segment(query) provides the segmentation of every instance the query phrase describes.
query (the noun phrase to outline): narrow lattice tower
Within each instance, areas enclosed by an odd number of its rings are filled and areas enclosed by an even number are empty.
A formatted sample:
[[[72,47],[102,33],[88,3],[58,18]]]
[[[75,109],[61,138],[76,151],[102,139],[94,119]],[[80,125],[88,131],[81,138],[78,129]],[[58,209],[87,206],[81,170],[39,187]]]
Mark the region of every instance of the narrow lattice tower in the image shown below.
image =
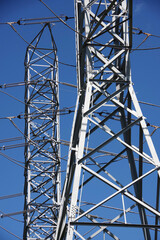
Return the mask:
[[[142,239],[149,240],[153,239],[158,240],[158,220],[160,216],[159,207],[159,161],[149,133],[147,123],[142,113],[133,88],[133,84],[131,79],[130,58],[130,52],[132,48],[132,0],[75,0],[76,36],[77,62],[78,95],[69,151],[67,173],[62,196],[62,201],[56,235],[56,240],[88,239],[111,239],[120,240],[131,239],[129,240]]]
[[[25,154],[25,185],[24,192],[25,194],[24,235],[23,239],[29,240],[38,239],[54,239],[55,232],[57,224],[57,217],[59,209],[60,197],[60,163],[59,128],[59,117],[58,113],[59,107],[58,72],[58,67],[57,50],[52,33],[50,24],[46,24],[30,44],[27,48],[25,62],[25,137],[26,141]]]

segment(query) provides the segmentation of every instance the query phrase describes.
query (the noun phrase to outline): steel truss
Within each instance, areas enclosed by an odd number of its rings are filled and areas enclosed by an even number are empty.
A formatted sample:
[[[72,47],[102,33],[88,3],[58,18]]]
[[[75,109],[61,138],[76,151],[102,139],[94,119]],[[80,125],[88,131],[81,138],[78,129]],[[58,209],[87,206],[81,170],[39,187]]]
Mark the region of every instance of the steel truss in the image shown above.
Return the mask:
[[[131,78],[130,61],[130,51],[132,47],[132,0],[75,0],[76,36],[77,62],[78,93],[76,109],[73,124],[68,160],[68,165],[66,179],[62,196],[62,202],[60,210],[56,235],[56,240],[89,239],[142,239],[149,240],[153,239],[158,240],[158,220],[160,216],[159,207],[159,160],[150,136],[145,118],[142,113],[136,97]],[[114,152],[114,154],[109,156],[107,151]],[[132,231],[133,226],[136,230]]]
[[[60,186],[60,154],[59,117],[58,113],[59,107],[58,70],[57,48],[53,37],[50,24],[45,24],[42,29],[27,48],[25,62],[25,137],[26,141],[25,154],[25,204],[24,209],[26,213],[24,215],[24,235],[23,239],[31,240],[36,239],[54,239],[55,232],[57,224],[57,217],[59,209],[61,191]]]

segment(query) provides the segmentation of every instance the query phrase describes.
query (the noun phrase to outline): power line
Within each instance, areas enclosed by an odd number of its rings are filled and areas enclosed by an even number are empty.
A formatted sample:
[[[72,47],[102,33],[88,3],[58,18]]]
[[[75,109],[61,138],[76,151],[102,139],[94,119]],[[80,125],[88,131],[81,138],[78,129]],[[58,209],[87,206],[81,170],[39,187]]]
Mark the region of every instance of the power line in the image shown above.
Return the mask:
[[[48,110],[50,111],[46,111],[41,115],[48,114],[45,116],[52,118],[52,113],[56,113],[58,115],[68,115],[74,112],[74,110],[70,110],[70,108],[62,108],[64,109],[54,110],[56,111]],[[0,117],[0,120],[4,120],[5,119],[9,120],[14,118],[15,120],[15,118],[20,119],[25,119],[29,116],[33,116],[33,114],[29,113],[31,114],[20,114],[16,116]],[[39,116],[38,112],[37,114],[36,112],[34,115],[35,118],[35,116]]]
[[[137,33],[135,32],[133,32],[133,34],[140,35],[142,34],[147,35],[158,38],[160,38],[160,36],[158,35],[156,35],[144,32],[143,31],[142,29],[134,27],[132,27],[132,29],[138,31]]]
[[[5,92],[1,90],[0,91],[1,92],[7,95],[17,101],[25,105],[25,103],[17,98],[8,93]]]
[[[0,139],[0,143],[9,142],[23,140],[23,138],[21,137],[14,137],[14,138]]]
[[[160,36],[148,33],[143,32],[143,31],[138,28],[132,28],[138,30],[139,32],[134,34],[140,35],[141,34],[142,34],[146,35],[146,37],[136,48],[132,48],[131,51],[140,51],[155,50],[159,50],[160,48],[159,46],[157,47],[143,48],[139,49],[140,46],[151,36],[155,37],[160,38]],[[83,35],[78,32],[70,26],[60,17],[45,3],[41,0],[39,0],[42,4],[46,6],[55,16],[55,18],[58,18],[60,22],[61,22],[68,27],[68,28],[77,33],[83,37],[84,37]],[[21,20],[16,21],[18,22],[12,22],[0,23],[1,24],[6,24],[10,25],[12,29],[16,32],[23,41],[29,45],[30,45],[22,36],[13,26],[13,24],[21,23],[19,22],[22,21],[26,21],[23,19]],[[71,67],[76,67],[76,65],[66,63],[59,61],[57,61],[61,64]],[[110,47],[116,49],[120,49],[123,47],[118,46],[114,46],[110,45],[107,44],[107,47]],[[101,44],[94,41],[92,42],[94,42],[101,46],[105,46],[105,44]],[[65,16],[65,18],[70,19],[75,18],[73,17],[69,17]],[[34,19],[29,19],[32,20],[36,20]],[[18,25],[22,25],[24,24],[20,24]],[[128,48],[127,46],[126,50]],[[44,19],[43,17],[42,19]]]
[[[159,50],[160,48],[160,47],[152,47],[148,48],[143,48],[138,49],[136,48],[131,50],[138,51],[142,51],[155,50]]]
[[[160,37],[160,36],[155,35],[147,33],[141,32],[146,35],[147,35],[145,39],[143,40],[141,44],[139,44],[136,48],[132,49],[134,48],[130,49],[133,51],[140,50],[142,51],[147,50],[156,50],[160,49],[160,47],[155,47],[140,49],[139,48],[147,39],[150,36]],[[49,9],[48,10],[52,12],[60,21],[70,29],[76,33],[77,33],[83,37],[84,39],[84,36],[78,32],[62,20],[49,6],[41,0],[38,0],[45,6],[47,6],[45,7]],[[123,47],[115,46],[111,46],[113,45],[109,46],[107,43],[107,46],[113,48],[117,49],[121,49]],[[105,44],[100,44],[102,47],[102,45],[105,46]],[[93,41],[93,42],[97,43],[94,41]]]
[[[12,26],[12,22],[10,22],[7,24],[11,26],[11,27],[14,31],[15,32],[16,32],[21,39],[28,45],[33,47],[35,46],[32,46],[29,42],[25,40],[19,32]],[[61,64],[69,67],[73,67],[76,68],[76,65],[71,64],[62,62],[63,61],[56,61]],[[39,50],[36,51],[41,52],[39,53],[43,54],[43,52]],[[53,60],[53,58],[49,56],[47,57]]]
[[[4,89],[14,87],[24,86],[27,84],[24,82],[16,82],[14,83],[7,83],[9,84],[5,83],[0,85],[1,90],[3,87]],[[65,82],[62,82],[58,81],[57,83],[68,86],[75,88],[77,88],[77,86],[76,85]],[[34,81],[30,81],[28,85],[36,83]],[[71,65],[69,66],[73,66],[75,65]],[[39,82],[40,84],[40,81]]]
[[[2,155],[2,156],[10,161],[15,164],[25,169],[26,169],[25,166],[24,166],[18,163],[20,162],[16,160],[1,152],[0,151],[0,155]]]
[[[142,33],[147,35],[147,36],[136,48],[132,48],[131,50],[132,52],[138,50],[144,51],[147,50],[156,50],[160,49],[160,47],[154,47],[139,49],[140,46],[146,41],[149,36],[153,36],[160,37],[160,36],[157,36],[152,34],[146,33]],[[80,36],[81,34],[83,38],[84,36],[71,27],[54,12],[53,11],[52,9],[47,6],[47,4],[45,4],[42,0],[38,0],[42,3],[57,17],[60,21],[70,29],[75,32],[79,34]],[[24,42],[31,46],[32,46],[29,42],[25,40],[22,36],[13,26],[13,24],[18,23],[16,22],[7,22],[6,24],[10,25],[11,27],[18,35]],[[58,61],[58,63],[69,67],[73,67],[76,68],[76,65],[71,64],[60,61]],[[123,47],[110,45],[107,44],[107,47],[110,47],[116,49],[120,49]],[[101,44],[94,41],[92,41],[101,46],[105,46],[105,44]],[[39,50],[37,50],[41,53],[44,53]],[[127,46],[126,50],[128,48]],[[72,18],[74,17],[69,17]]]
[[[73,67],[76,68],[76,65],[65,63],[58,60],[57,62],[61,64],[69,67]]]
[[[0,209],[0,211],[2,214],[1,216],[0,214],[0,218],[7,217],[17,222],[24,223],[24,221],[22,221],[11,216],[5,216],[8,214],[6,214],[2,211]]]
[[[55,16],[56,17],[65,25],[70,29],[75,32],[76,32],[75,29],[74,29],[70,26],[62,19],[51,9],[48,5],[41,0],[39,0],[48,10],[52,12]]]
[[[25,195],[22,193],[17,193],[15,194],[7,195],[3,196],[0,196],[0,200],[3,200],[11,198],[19,197]]]
[[[150,37],[155,37],[160,38],[160,36],[148,33],[142,31],[141,29],[137,28],[132,28],[139,31],[137,32],[139,33],[135,33],[133,34],[141,35],[142,34],[146,36],[144,40],[134,49],[132,49],[132,52],[136,50],[153,50],[160,49],[160,47],[153,47],[149,48],[139,49],[140,46]]]
[[[14,31],[15,32],[16,32],[21,39],[27,44],[31,46],[32,46],[29,42],[25,40],[22,36],[13,26],[13,24],[18,23],[16,22],[8,22],[4,23],[5,24],[8,24]],[[70,67],[72,67],[76,68],[76,65],[71,64],[63,62],[58,60],[57,62],[60,64]],[[38,51],[42,53],[39,49]],[[73,17],[68,17],[71,18]],[[1,24],[3,24],[3,23],[0,23]],[[51,58],[50,56],[49,58]]]
[[[23,214],[27,212],[32,212],[35,210],[27,210],[29,211],[24,210],[22,211],[14,212],[5,214],[0,216],[1,218],[6,217],[17,215],[19,215]]]
[[[18,99],[10,94],[7,93],[1,90],[0,91],[1,92],[7,95],[20,102],[24,104],[25,104],[24,102]],[[67,109],[63,109],[58,111],[61,111],[61,113],[58,115],[64,115],[69,114],[75,111],[69,110],[67,108],[68,113],[62,113],[63,110],[64,111]],[[10,118],[17,118],[21,119],[22,118],[21,116],[23,115],[17,115],[19,116],[5,117],[0,118],[1,119],[9,119],[10,121]],[[155,104],[143,102],[144,101],[139,101],[140,103],[152,106],[159,107],[160,107],[160,106]],[[70,84],[66,83],[62,83],[69,86],[75,87],[77,86]],[[152,136],[153,134],[159,127],[160,126],[156,126],[156,127],[152,133]],[[24,116],[23,118],[25,118]]]
[[[23,143],[19,143],[21,144],[7,145],[2,145],[4,146],[0,147],[0,150],[7,150],[19,147],[23,147],[27,144]],[[22,163],[24,162],[19,162]],[[18,161],[17,160],[17,162],[18,162]]]
[[[73,106],[71,107],[66,107],[62,109],[56,110],[54,111],[58,113],[59,111],[59,115],[63,115],[70,114],[74,112],[74,110],[70,110],[70,108],[73,108]],[[21,118],[25,119],[26,115],[24,114],[22,114],[24,115],[20,114],[16,116],[2,117],[0,119],[7,119],[11,120],[9,119],[14,118],[23,119]],[[12,95],[1,90],[0,91],[1,92],[7,95],[17,101],[25,105],[26,105],[28,104],[20,100]],[[76,86],[74,85],[66,84],[74,87]],[[52,112],[54,112],[53,110]],[[49,116],[48,114],[47,116]]]
[[[145,38],[136,48],[131,50],[131,52],[135,51],[135,50],[139,49],[140,46],[148,39],[150,35],[148,34]]]
[[[147,105],[156,107],[160,108],[160,105],[150,103],[141,101],[139,101],[139,103]]]
[[[17,160],[12,158],[5,154],[1,152],[0,151],[0,155],[2,155],[2,156],[10,161],[15,164],[23,168],[24,169],[28,169],[26,167],[21,165],[22,164],[19,164],[20,161]],[[66,172],[66,170],[59,170],[61,171],[57,171],[60,173]],[[2,197],[0,197],[0,200],[2,200],[8,197],[6,196]],[[60,157],[61,160],[68,161],[64,158]],[[24,144],[24,146],[26,145],[28,144]],[[25,163],[21,162],[22,163],[24,164]],[[9,195],[8,198],[10,198]],[[14,195],[13,196],[14,198]]]
[[[0,229],[1,228],[7,232],[8,233],[21,240],[23,240],[23,239],[19,237],[10,231],[0,225]]]
[[[18,86],[23,86],[26,84],[23,82],[15,82],[17,83],[13,83],[7,84],[5,83],[0,85],[0,88],[8,88]],[[139,103],[151,106],[158,107],[160,108],[160,105],[155,104],[142,101],[139,101]],[[65,82],[60,82],[60,81],[57,83],[64,85],[75,88],[77,88],[77,87],[76,85]],[[4,92],[5,91],[0,90],[0,92],[1,92],[8,95],[13,98],[17,100],[17,101],[21,101],[20,100],[11,95]]]
[[[40,24],[52,23],[56,23],[61,22],[57,17],[44,17],[40,18],[33,18],[25,19],[27,18],[22,18],[17,21],[13,21],[9,22],[11,21],[4,22],[0,22],[0,25],[4,25],[8,24],[8,25],[12,24],[13,26],[13,24],[22,25]],[[71,19],[74,19],[74,17],[70,17],[62,15],[60,16],[62,20],[63,18],[65,22],[66,21]]]

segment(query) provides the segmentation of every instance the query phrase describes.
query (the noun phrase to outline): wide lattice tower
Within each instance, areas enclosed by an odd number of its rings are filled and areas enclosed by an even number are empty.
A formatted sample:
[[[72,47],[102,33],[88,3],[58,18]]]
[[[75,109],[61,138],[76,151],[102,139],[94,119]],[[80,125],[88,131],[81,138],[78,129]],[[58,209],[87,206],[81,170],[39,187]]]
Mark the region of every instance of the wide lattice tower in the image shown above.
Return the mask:
[[[69,151],[67,172],[64,187],[56,235],[56,240],[89,239],[113,239],[117,240],[121,239],[141,239],[149,240],[153,239],[158,240],[158,234],[159,230],[158,221],[160,216],[159,207],[159,161],[149,133],[147,123],[138,103],[131,78],[130,59],[130,54],[132,46],[132,0],[75,0],[76,37],[78,93],[76,109],[74,118]]]
[[[25,185],[24,192],[25,194],[24,235],[23,239],[31,240],[36,239],[54,239],[57,222],[57,218],[59,207],[61,191],[60,186],[60,163],[59,118],[58,112],[59,108],[58,70],[57,48],[53,37],[50,24],[45,24],[42,29],[29,45],[26,52],[25,65],[25,137],[26,141],[25,154]]]

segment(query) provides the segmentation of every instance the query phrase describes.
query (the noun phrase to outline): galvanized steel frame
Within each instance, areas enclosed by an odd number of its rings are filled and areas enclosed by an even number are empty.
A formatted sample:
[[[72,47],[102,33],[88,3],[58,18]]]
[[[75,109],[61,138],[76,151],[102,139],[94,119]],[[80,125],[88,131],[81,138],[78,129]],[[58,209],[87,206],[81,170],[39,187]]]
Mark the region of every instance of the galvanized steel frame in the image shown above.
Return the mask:
[[[148,126],[138,103],[131,78],[130,59],[130,51],[132,47],[132,0],[75,0],[76,47],[77,54],[77,76],[78,94],[75,114],[73,122],[69,152],[66,179],[62,196],[62,202],[58,222],[56,236],[56,240],[89,239],[105,239],[105,233],[108,239],[120,239],[118,235],[114,231],[115,227],[136,227],[142,229],[141,235],[141,239],[150,240],[154,233],[154,239],[158,240],[158,220],[160,216],[159,207],[159,167],[160,165],[158,157],[148,130]],[[116,216],[113,214],[111,219],[106,222],[100,207],[105,207],[107,217],[106,202],[121,194],[122,204],[122,212]],[[90,207],[90,202],[84,208],[82,198],[83,193],[87,199],[87,191],[92,195],[92,189],[95,179],[97,179],[102,183],[101,186],[109,186],[117,191],[106,192],[106,197],[102,197],[101,201],[96,200],[99,189],[95,185],[92,203],[93,207]],[[155,196],[156,202],[152,205],[148,204],[147,196],[143,196],[143,192],[145,181],[149,175],[158,180],[154,181]],[[115,157],[111,156],[108,160],[108,156],[103,164],[99,162],[100,152],[105,152],[108,145],[116,151]],[[138,216],[135,222],[127,222],[127,215],[133,208],[137,208]],[[116,162],[125,153],[128,160],[128,169],[122,160],[122,168],[116,169]],[[128,198],[132,200],[130,206],[125,208],[125,198],[128,206]],[[115,222],[124,217],[124,221],[116,226]],[[148,216],[148,210],[151,213],[153,221]],[[119,180],[126,174],[128,179]],[[146,167],[145,162],[149,163],[149,169]],[[129,238],[124,230],[125,239]],[[152,189],[147,189],[148,193],[152,193]],[[110,165],[114,167],[110,171]],[[129,192],[128,188],[133,186]]]
[[[58,64],[57,49],[52,32],[51,25],[47,22],[43,27],[27,48],[25,62],[25,137],[26,141],[25,154],[25,185],[24,189],[25,199],[25,204],[24,208],[25,212],[24,217],[24,234],[23,239],[29,240],[38,239],[53,239],[54,237],[57,225],[57,219],[61,195],[60,157],[60,142],[59,109],[59,96],[58,73]],[[49,45],[45,45],[47,41]]]

